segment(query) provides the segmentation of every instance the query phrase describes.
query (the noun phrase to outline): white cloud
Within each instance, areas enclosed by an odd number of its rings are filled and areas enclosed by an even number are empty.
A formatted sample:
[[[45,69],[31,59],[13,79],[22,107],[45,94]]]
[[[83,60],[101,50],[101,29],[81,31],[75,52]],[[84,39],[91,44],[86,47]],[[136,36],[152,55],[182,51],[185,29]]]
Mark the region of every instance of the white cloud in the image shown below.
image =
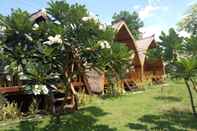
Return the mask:
[[[143,33],[143,38],[148,37],[154,35],[155,35],[155,38],[158,42],[159,40],[159,36],[161,35],[161,31],[163,31],[168,34],[168,29],[170,29],[166,26],[155,25],[151,25],[146,27],[140,28],[140,32]],[[192,35],[185,31],[179,31],[181,32],[176,32],[178,33],[180,37],[189,37]]]
[[[140,8],[142,9],[138,8],[139,11],[138,11],[140,18],[144,20],[146,18],[153,16],[155,12],[156,13],[158,11],[162,11],[164,12],[169,11],[169,7],[167,6],[160,6],[160,4],[161,0],[148,0],[148,4],[142,8]],[[137,7],[141,7],[139,6],[134,6],[135,8]]]
[[[187,5],[187,6],[191,6],[196,3],[197,5],[197,0],[194,0],[190,1]]]
[[[139,12],[139,17],[142,19],[144,19],[153,15],[155,11],[159,10],[160,8],[161,7],[157,6],[148,5],[146,6],[140,10],[139,10],[138,14]]]

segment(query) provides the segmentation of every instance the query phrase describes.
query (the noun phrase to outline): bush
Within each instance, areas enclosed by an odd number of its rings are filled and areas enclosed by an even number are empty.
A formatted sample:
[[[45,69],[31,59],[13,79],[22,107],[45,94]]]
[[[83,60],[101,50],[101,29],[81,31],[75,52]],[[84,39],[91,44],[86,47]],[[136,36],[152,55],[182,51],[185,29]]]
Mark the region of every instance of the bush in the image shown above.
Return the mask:
[[[78,104],[81,105],[85,105],[91,102],[92,98],[91,100],[91,96],[85,93],[85,90],[81,90],[77,93],[78,99]]]
[[[121,86],[121,83],[115,83],[117,84],[109,85],[110,86],[106,88],[106,95],[113,96],[120,96],[124,94],[125,92],[124,88]]]
[[[35,115],[38,111],[38,105],[36,99],[33,99],[33,101],[29,107],[29,114],[31,115]]]
[[[2,107],[0,110],[0,121],[5,120],[12,119],[12,120],[20,118],[21,114],[16,103],[8,103],[8,101],[5,105],[4,103]]]

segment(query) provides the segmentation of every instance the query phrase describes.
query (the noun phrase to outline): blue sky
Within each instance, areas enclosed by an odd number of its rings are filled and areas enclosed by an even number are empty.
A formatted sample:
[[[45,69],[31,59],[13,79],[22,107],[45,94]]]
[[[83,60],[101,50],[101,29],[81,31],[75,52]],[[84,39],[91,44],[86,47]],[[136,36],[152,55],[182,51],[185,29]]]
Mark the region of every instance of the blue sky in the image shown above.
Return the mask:
[[[112,17],[115,12],[119,12],[121,10],[126,10],[130,11],[130,12],[135,10],[139,12],[140,17],[144,22],[145,23],[144,28],[141,29],[145,36],[156,34],[157,37],[163,29],[165,32],[167,29],[171,27],[175,27],[177,22],[181,19],[185,12],[192,4],[197,3],[197,0],[66,0],[70,3],[75,3],[77,2],[81,4],[85,4],[89,10],[91,12],[98,15],[101,20],[107,23],[110,23]],[[47,7],[47,2],[50,0],[1,0],[0,11],[0,13],[4,15],[8,15],[10,12],[11,8],[20,8],[24,10],[27,10],[32,13],[39,9]]]

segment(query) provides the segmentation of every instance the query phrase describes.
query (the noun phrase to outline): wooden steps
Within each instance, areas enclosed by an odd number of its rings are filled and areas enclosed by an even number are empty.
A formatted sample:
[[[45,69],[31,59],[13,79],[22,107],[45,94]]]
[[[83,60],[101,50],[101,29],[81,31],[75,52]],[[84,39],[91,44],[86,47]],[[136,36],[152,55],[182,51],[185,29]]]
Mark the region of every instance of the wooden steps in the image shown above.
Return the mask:
[[[77,109],[76,104],[77,102],[75,97],[77,97],[74,94],[70,93],[66,95],[65,93],[59,92],[56,90],[55,91],[53,90],[51,91],[52,97],[52,112],[55,114],[60,114],[66,112],[64,111],[72,112],[76,110]]]
[[[135,82],[126,80],[124,80],[124,87],[126,91],[132,91],[138,88],[138,87]]]

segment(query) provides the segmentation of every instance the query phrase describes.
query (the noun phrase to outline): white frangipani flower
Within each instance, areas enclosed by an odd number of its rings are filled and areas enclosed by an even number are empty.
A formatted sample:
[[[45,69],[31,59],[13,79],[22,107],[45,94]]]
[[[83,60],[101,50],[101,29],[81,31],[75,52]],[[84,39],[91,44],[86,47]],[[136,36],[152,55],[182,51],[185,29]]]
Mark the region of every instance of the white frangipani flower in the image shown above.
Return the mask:
[[[41,89],[39,85],[35,85],[32,91],[33,91],[34,95],[40,95],[42,90]]]
[[[39,26],[36,22],[36,24],[34,24],[32,29],[35,30],[36,30],[40,27]]]
[[[55,19],[54,23],[60,25],[62,23],[60,21],[56,20]]]
[[[42,88],[43,94],[48,94],[49,91],[47,87],[45,86],[47,85],[43,85]]]
[[[106,29],[106,24],[99,21],[99,20],[98,16],[94,15],[93,13],[89,12],[89,16],[84,17],[83,16],[82,21],[86,22],[92,20],[96,23],[99,24],[99,29],[105,31]]]
[[[105,31],[106,29],[106,25],[104,24],[100,24],[99,27],[100,30]]]
[[[105,43],[104,42],[100,42],[100,45],[103,50],[105,47]]]
[[[110,44],[106,41],[104,40],[102,41],[97,42],[100,44],[101,49],[108,48],[108,49],[111,48]]]
[[[49,91],[47,87],[45,86],[47,85],[35,85],[32,91],[33,91],[34,95],[40,95],[41,93],[46,94],[48,94]]]
[[[10,75],[6,75],[6,79],[9,81],[11,81],[11,76]]]
[[[44,44],[53,45],[51,44],[57,43],[62,44],[63,40],[62,42],[61,35],[57,34],[57,35],[54,36],[56,37],[50,36],[48,38],[49,41],[44,42]]]
[[[86,50],[91,50],[91,48],[89,47],[87,47]]]
[[[89,11],[89,16],[84,17],[83,16],[82,21],[86,22],[90,20],[93,20],[97,23],[99,23],[99,20],[97,16],[90,12]]]
[[[89,17],[84,17],[83,16],[82,21],[86,22],[93,19],[92,17],[88,16]]]
[[[0,32],[4,32],[6,29],[6,27],[4,26],[0,26]]]

